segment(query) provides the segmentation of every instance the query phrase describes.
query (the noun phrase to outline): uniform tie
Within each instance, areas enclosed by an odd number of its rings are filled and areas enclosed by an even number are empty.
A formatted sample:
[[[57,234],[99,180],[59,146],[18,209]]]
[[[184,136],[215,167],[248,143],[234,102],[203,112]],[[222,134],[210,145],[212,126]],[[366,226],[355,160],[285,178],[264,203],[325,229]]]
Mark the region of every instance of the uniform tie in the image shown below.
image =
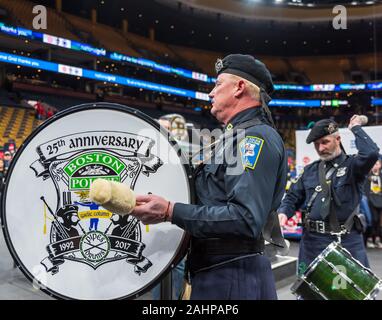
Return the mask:
[[[320,213],[321,213],[322,220],[325,220],[327,216],[328,216],[330,212],[331,194],[331,189],[326,180],[326,166],[324,161],[320,161],[318,170],[319,176],[319,181],[322,189],[321,193],[322,195],[321,200],[321,202],[322,200]]]
[[[330,169],[326,170],[326,165],[324,161],[320,161],[318,170],[319,176],[319,181],[322,189],[321,206],[321,216],[324,221],[329,215],[329,222],[331,229],[335,232],[340,232],[340,227],[335,210],[332,209],[331,201],[332,199],[331,179],[328,184],[327,180],[327,176],[326,178],[327,173]],[[328,178],[330,178],[330,174],[329,176]]]

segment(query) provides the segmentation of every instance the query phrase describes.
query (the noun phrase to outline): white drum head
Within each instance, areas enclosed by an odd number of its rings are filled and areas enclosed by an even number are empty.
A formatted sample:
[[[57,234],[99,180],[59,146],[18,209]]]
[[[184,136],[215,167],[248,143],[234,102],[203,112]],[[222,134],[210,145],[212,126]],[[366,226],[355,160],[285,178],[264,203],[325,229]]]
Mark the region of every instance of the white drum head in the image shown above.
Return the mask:
[[[146,227],[133,217],[116,215],[91,202],[88,196],[89,185],[97,177],[126,183],[138,194],[154,193],[175,202],[191,203],[193,197],[189,183],[190,169],[178,152],[175,142],[169,142],[166,135],[159,130],[159,124],[146,115],[134,109],[116,104],[98,103],[77,106],[60,113],[46,122],[34,131],[17,153],[10,168],[2,199],[2,221],[5,239],[14,259],[28,279],[45,292],[57,298],[72,299],[112,299],[135,298],[152,288],[182,256],[187,237],[185,231],[168,222]]]

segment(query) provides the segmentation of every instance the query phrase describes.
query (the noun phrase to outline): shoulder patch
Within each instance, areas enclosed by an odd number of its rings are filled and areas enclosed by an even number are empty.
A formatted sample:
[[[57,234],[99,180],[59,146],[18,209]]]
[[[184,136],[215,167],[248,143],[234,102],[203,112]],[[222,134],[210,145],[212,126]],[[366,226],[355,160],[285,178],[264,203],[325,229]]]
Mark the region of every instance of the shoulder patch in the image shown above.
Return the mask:
[[[263,139],[253,136],[246,136],[239,144],[239,150],[240,150],[243,167],[246,168],[254,169],[255,167],[263,147],[264,141]]]

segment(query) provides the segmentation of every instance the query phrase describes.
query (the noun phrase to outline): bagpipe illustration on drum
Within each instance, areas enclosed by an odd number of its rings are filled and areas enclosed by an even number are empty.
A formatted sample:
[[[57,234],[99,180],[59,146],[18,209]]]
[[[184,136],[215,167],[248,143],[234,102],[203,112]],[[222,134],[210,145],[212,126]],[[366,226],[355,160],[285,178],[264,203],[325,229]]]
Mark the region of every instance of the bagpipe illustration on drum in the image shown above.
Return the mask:
[[[125,132],[113,131],[93,131],[89,132],[81,132],[57,138],[39,145],[36,150],[39,158],[30,165],[36,175],[36,179],[43,179],[44,183],[53,184],[56,190],[57,199],[49,199],[42,193],[40,199],[43,206],[44,224],[43,231],[49,239],[46,247],[48,254],[41,262],[45,269],[53,275],[59,272],[59,267],[67,261],[71,261],[86,264],[94,270],[104,264],[122,260],[134,266],[134,271],[138,276],[145,272],[152,266],[152,262],[144,256],[145,245],[142,241],[142,233],[139,221],[130,215],[122,216],[104,209],[89,199],[89,189],[92,182],[99,178],[126,183],[132,190],[141,174],[148,176],[155,173],[164,163],[150,152],[155,143],[151,138]]]

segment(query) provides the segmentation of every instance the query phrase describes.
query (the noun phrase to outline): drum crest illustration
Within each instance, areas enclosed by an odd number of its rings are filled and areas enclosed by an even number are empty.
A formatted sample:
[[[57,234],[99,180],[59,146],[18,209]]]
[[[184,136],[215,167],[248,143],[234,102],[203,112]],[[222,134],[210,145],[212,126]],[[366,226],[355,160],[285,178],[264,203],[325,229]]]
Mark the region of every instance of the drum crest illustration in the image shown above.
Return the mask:
[[[136,182],[142,174],[147,177],[157,171],[164,164],[159,158],[150,152],[156,141],[146,137],[126,132],[112,131],[88,131],[60,137],[41,144],[36,148],[36,160],[30,164],[30,169],[34,171],[37,179],[42,179],[48,185],[56,190],[56,198],[49,198],[42,192],[39,200],[42,204],[44,220],[43,232],[47,235],[47,257],[42,257],[41,264],[53,275],[60,271],[60,267],[67,261],[86,264],[95,270],[104,264],[124,260],[129,264],[133,265],[135,274],[140,275],[145,272],[152,266],[152,262],[145,257],[144,252],[146,245],[142,241],[142,235],[139,221],[130,215],[122,216],[106,210],[89,199],[89,189],[92,182],[96,179],[100,178],[125,183],[133,190]]]
[[[58,113],[36,128],[19,149],[10,166],[1,199],[0,221],[6,244],[17,266],[34,287],[51,296],[60,299],[135,299],[151,290],[184,257],[190,238],[183,229],[170,221],[146,226],[133,216],[111,211],[92,201],[89,194],[92,182],[99,179],[122,183],[133,190],[136,195],[155,194],[174,202],[191,203],[194,198],[192,184],[192,171],[176,141],[169,139],[168,133],[162,131],[159,122],[136,109],[121,104],[103,103],[88,103],[71,107]]]

